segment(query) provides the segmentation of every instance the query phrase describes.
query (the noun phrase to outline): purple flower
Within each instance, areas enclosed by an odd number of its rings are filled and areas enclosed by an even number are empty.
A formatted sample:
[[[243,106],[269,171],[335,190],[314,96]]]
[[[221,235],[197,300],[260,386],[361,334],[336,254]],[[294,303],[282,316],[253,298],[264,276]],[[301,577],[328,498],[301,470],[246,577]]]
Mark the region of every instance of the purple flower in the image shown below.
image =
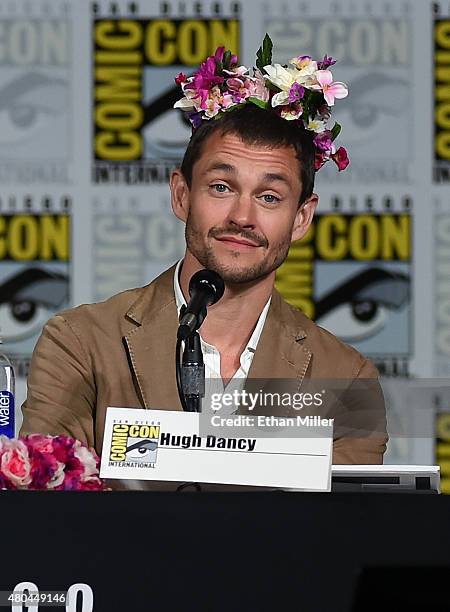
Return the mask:
[[[321,70],[325,70],[336,63],[336,60],[332,58],[333,57],[325,55],[322,61],[318,63],[318,69]]]
[[[214,57],[216,59],[220,62],[224,61],[223,60],[225,49],[224,45],[220,47],[218,47],[215,52]]]
[[[316,148],[320,151],[331,152],[333,145],[332,146],[331,130],[325,130],[325,131],[316,135],[313,142]]]
[[[195,131],[202,123],[202,114],[199,112],[193,111],[187,113],[188,118],[192,125]]]
[[[299,83],[295,82],[294,82],[289,91],[289,95],[288,102],[291,104],[297,102],[303,98],[304,96],[305,89]]]
[[[73,457],[74,453],[73,444],[74,446],[74,440],[66,436],[60,435],[53,438],[53,453],[56,459],[62,463],[66,463]]]

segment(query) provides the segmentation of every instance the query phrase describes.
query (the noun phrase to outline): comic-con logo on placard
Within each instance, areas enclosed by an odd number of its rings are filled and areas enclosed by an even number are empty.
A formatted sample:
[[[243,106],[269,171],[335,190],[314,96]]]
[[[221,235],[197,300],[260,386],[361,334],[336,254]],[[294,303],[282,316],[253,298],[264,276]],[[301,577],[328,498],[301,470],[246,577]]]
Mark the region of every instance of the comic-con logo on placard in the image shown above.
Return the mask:
[[[5,3],[0,19],[0,182],[21,184],[38,183],[68,183],[68,164],[71,148],[70,126],[71,114],[70,57],[71,35],[66,3],[53,4],[45,3],[45,7],[39,2],[27,3]]]
[[[190,126],[183,113],[176,112],[172,107],[180,95],[179,87],[174,84],[174,77],[181,71],[189,73],[219,46],[223,45],[238,54],[240,41],[239,4],[233,3],[235,15],[221,13],[221,3],[217,1],[212,18],[183,16],[178,18],[168,16],[116,18],[93,16],[93,156],[92,179],[94,183],[146,184],[167,182],[172,169],[180,162],[191,133]]]
[[[434,1],[433,6],[436,12],[433,25],[434,41],[434,56],[433,60],[434,76],[434,111],[433,115],[434,129],[434,157],[433,178],[436,183],[450,183],[450,91],[449,87],[450,79],[450,15],[443,16],[440,10],[440,3]]]
[[[326,53],[339,60],[332,69],[335,79],[348,83],[350,96],[333,111],[333,116],[343,127],[342,138],[351,155],[351,166],[338,178],[339,182],[358,184],[377,183],[403,183],[411,181],[411,152],[414,146],[412,91],[412,26],[407,4],[372,3],[370,13],[363,4],[342,1],[318,3],[308,2],[292,3],[283,14],[275,3],[265,3],[263,27],[276,42],[275,60],[282,63],[301,52],[320,59]],[[319,179],[329,183],[337,180],[335,169],[327,165],[321,170]],[[394,133],[402,133],[402,138],[392,143]]]
[[[412,356],[411,311],[411,220],[408,197],[403,202],[404,210],[392,212],[393,198],[386,198],[388,208],[380,212],[368,211],[363,213],[334,211],[326,214],[317,214],[309,231],[304,239],[292,245],[287,259],[277,272],[276,285],[287,300],[320,325],[374,360],[382,373],[392,375],[408,375],[409,360]]]
[[[69,306],[70,302],[70,215],[71,199],[67,195],[59,199],[52,199],[46,196],[42,200],[27,198],[28,211],[12,213],[0,213],[0,331],[3,342],[3,349],[12,359],[18,369],[17,375],[26,375],[26,368],[43,325],[55,312]],[[52,205],[55,210],[51,213]]]
[[[160,435],[160,425],[150,424],[136,423],[114,422],[112,430],[109,458],[109,466],[134,467],[154,467],[157,460],[157,454]]]

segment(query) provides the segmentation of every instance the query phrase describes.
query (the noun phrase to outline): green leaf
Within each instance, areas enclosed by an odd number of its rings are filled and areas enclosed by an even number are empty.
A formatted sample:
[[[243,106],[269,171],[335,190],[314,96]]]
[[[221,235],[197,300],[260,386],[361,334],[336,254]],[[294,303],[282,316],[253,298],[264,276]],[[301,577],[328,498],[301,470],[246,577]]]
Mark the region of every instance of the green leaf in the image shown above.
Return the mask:
[[[228,70],[229,69],[232,55],[230,50],[228,50],[224,53],[222,63],[223,63],[223,67]]]
[[[270,104],[267,102],[252,96],[251,95],[248,99],[248,101],[259,107],[263,109],[270,109]]]
[[[266,79],[265,84],[266,88],[277,93],[278,93],[282,90],[277,86],[275,85],[270,81]]]
[[[256,65],[259,70],[263,72],[264,66],[268,65],[272,63],[272,54],[273,44],[270,36],[266,32],[263,42],[261,46],[257,52],[257,58]]]
[[[340,124],[336,122],[333,127],[331,131],[331,137],[333,141],[335,140],[341,131],[341,126]]]
[[[222,74],[223,69],[223,65],[221,61],[219,61],[216,57],[215,61],[216,67],[216,73],[220,75]]]

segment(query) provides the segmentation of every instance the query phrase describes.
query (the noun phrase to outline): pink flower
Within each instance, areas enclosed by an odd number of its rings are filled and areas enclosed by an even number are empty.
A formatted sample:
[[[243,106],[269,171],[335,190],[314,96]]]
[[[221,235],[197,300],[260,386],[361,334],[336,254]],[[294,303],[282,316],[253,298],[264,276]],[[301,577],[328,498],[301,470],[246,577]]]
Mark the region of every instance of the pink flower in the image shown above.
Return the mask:
[[[325,152],[316,150],[315,155],[315,170],[318,171],[329,159],[329,157]]]
[[[345,148],[341,146],[336,152],[331,155],[331,157],[338,167],[338,170],[341,171],[345,169],[349,164],[349,160],[347,152]]]
[[[187,78],[185,74],[181,72],[180,72],[175,79],[176,84],[179,85],[182,83],[185,83],[187,80]]]
[[[194,88],[198,95],[199,95],[203,104],[206,100],[210,89],[216,85],[223,83],[224,77],[216,75],[216,64],[214,56],[209,56],[206,61],[201,64],[199,71],[195,74],[193,82]]]
[[[24,487],[30,484],[32,480],[30,472],[31,472],[31,466],[27,448],[24,442],[20,440],[12,440],[10,446],[6,450],[2,456],[0,465],[3,476],[7,478],[10,482],[18,487]]]
[[[254,97],[268,103],[270,97],[270,93],[269,89],[265,86],[265,82],[264,77],[259,69],[255,69],[253,78],[248,78],[247,80],[250,96]]]
[[[216,49],[214,56],[214,58],[221,62],[223,62],[223,60],[225,52],[225,48],[226,47],[222,46]],[[236,66],[237,65],[238,59],[236,55],[231,55],[230,62],[230,67]]]
[[[228,70],[224,69],[222,74],[233,77],[241,77],[247,74],[248,73],[248,69],[244,66],[235,66],[232,70]]]
[[[52,481],[58,469],[58,465],[65,465],[61,463],[59,464],[53,455],[41,452],[29,448],[31,467],[31,474],[32,480],[30,488],[37,489],[47,489],[48,483]]]
[[[246,79],[245,81],[239,78],[229,78],[226,82],[227,87],[235,103],[239,103],[250,96],[250,91],[248,87],[248,80]]]
[[[78,490],[84,491],[85,490],[92,490],[96,491],[103,490],[104,488],[103,483],[100,478],[96,477],[93,477],[93,478],[87,481],[80,483],[78,487]]]
[[[39,434],[29,434],[24,440],[28,447],[40,452],[41,453],[53,453],[53,445],[51,436],[46,436]]]
[[[219,47],[217,47],[217,48],[214,55],[214,59],[216,59],[221,62],[223,61],[224,51],[225,53],[225,47],[223,46]]]
[[[4,436],[0,436],[0,489],[28,489],[43,490],[47,489],[60,490],[104,490],[103,483],[99,476],[100,459],[94,449],[88,449],[82,442],[66,436],[47,436],[39,434],[31,434],[19,440],[15,439],[10,440]]]
[[[347,97],[348,91],[347,86],[341,82],[332,82],[332,73],[328,70],[318,70],[315,74],[317,81],[321,88],[326,101],[329,106],[333,106],[335,99],[341,99]]]

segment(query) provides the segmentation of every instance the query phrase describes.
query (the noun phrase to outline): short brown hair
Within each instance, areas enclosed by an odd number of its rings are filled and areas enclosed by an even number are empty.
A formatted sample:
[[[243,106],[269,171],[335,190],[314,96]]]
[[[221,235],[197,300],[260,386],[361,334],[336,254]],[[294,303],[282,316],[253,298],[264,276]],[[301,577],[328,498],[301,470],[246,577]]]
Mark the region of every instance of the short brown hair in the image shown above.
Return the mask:
[[[296,156],[300,164],[300,174],[302,189],[299,205],[303,203],[313,193],[315,173],[315,150],[313,141],[314,132],[305,129],[295,121],[289,121],[282,118],[274,112],[267,111],[249,103],[243,107],[228,111],[220,119],[205,121],[194,131],[185,152],[181,167],[181,171],[189,187],[192,185],[192,178],[193,166],[202,154],[204,145],[208,138],[214,133],[220,130],[222,134],[237,134],[246,144],[255,145],[268,145],[274,148],[292,145],[296,152]]]

